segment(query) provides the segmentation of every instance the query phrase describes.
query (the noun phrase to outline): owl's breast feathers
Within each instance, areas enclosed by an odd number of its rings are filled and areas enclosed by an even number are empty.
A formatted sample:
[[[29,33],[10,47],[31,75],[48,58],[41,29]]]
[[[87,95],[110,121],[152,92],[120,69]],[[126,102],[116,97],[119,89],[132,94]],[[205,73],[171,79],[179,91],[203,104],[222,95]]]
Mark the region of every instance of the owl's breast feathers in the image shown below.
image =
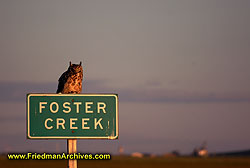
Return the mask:
[[[82,89],[82,82],[83,76],[82,72],[74,73],[73,73],[66,71],[61,76],[58,81],[58,88],[56,93],[81,93]]]

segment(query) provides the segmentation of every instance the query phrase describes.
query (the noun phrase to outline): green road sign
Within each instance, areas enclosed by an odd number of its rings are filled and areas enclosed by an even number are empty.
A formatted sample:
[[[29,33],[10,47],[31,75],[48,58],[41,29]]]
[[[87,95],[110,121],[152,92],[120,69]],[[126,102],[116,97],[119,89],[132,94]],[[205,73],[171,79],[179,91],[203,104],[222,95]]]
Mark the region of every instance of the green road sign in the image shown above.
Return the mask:
[[[77,138],[86,139],[118,139],[118,96],[115,94],[27,94],[27,137],[30,139],[73,139]]]

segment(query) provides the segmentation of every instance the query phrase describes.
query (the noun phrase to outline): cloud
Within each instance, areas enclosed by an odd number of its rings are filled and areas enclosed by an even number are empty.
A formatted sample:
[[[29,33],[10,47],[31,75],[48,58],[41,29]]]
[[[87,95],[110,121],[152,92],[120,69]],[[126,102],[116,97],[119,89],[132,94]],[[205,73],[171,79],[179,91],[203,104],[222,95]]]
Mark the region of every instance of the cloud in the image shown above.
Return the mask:
[[[200,103],[225,102],[250,102],[250,94],[242,93],[218,93],[202,92],[204,93],[196,92],[192,92],[176,90],[158,89],[145,89],[141,88],[136,90],[130,89],[124,90],[120,90],[119,94],[121,95],[121,100],[126,101],[146,102],[163,103]]]
[[[2,82],[1,80],[0,85],[0,89],[1,93],[0,98],[0,102],[12,102],[25,101],[26,99],[26,94],[35,92],[36,93],[55,93],[57,85],[52,83],[41,83],[23,82]]]
[[[1,91],[0,98],[0,102],[18,102],[25,101],[26,99],[26,95],[29,93],[56,93],[57,87],[58,84],[54,82],[49,83],[45,83],[25,82],[12,82],[0,81],[0,93]],[[84,92],[89,93],[91,92],[96,93],[100,93],[109,92],[107,91],[111,90],[104,86],[105,82],[105,80],[89,80],[86,82],[84,82],[84,87],[83,85]],[[87,86],[87,90],[86,88],[85,86]]]
[[[170,90],[163,88],[158,89],[150,88],[149,89],[141,87],[142,88],[111,88],[107,86],[105,80],[89,80],[83,83],[84,93],[117,93],[119,96],[119,100],[123,102],[140,102],[165,103],[185,103],[222,102],[250,102],[250,93],[218,93],[202,92],[204,93],[196,92],[192,92],[177,90]],[[0,102],[15,102],[26,101],[26,93],[55,93],[57,88],[57,83],[44,83],[22,82],[0,82],[1,93],[0,98]]]

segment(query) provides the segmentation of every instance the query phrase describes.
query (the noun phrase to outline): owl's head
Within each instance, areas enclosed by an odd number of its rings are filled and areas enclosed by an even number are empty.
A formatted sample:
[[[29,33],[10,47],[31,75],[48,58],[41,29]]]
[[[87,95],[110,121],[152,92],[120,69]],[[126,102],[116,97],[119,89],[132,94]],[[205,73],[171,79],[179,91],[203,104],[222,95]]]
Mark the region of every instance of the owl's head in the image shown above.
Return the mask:
[[[75,73],[81,73],[83,70],[81,64],[83,62],[80,62],[80,64],[73,64],[72,65],[71,60],[69,66],[68,71]]]

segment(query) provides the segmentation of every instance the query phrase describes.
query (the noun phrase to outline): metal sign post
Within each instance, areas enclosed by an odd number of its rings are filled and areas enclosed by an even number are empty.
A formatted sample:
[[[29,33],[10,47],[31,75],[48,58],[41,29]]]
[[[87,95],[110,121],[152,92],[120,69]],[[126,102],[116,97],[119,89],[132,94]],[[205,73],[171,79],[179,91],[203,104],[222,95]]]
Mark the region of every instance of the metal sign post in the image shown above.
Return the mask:
[[[68,154],[72,154],[77,153],[77,140],[75,139],[68,139],[67,142],[67,152]],[[69,159],[68,162],[68,168],[77,168],[77,160],[73,160]]]

